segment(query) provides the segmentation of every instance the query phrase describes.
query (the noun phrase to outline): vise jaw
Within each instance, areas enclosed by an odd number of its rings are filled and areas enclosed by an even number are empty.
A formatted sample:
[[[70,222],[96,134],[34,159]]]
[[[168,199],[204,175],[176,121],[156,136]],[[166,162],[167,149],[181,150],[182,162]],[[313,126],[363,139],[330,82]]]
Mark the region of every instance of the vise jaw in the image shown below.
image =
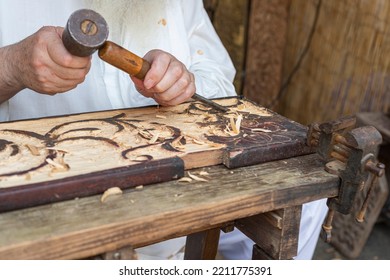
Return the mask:
[[[329,210],[327,216],[323,225],[321,235],[326,242],[330,242],[331,238],[332,222],[335,211],[345,214],[350,214],[352,208],[356,200],[358,193],[367,190],[366,196],[356,217],[357,222],[363,222],[372,188],[376,185],[377,178],[383,176],[385,165],[377,161],[377,157],[379,146],[382,142],[382,137],[378,130],[372,126],[356,127],[356,119],[353,117],[346,117],[333,121],[320,124],[316,123],[309,125],[307,137],[307,144],[315,149],[325,164],[325,171],[339,176],[340,180],[340,184],[338,196],[333,198],[329,198],[327,202]]]

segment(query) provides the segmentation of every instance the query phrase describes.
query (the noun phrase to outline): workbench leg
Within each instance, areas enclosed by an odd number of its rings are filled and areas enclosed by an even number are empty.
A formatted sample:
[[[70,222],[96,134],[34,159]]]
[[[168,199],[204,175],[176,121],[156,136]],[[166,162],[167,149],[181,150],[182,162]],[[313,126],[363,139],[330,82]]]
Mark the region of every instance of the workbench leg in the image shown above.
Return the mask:
[[[302,206],[294,206],[250,217],[237,220],[235,224],[237,228],[245,234],[255,242],[252,258],[255,259],[291,259],[297,255],[300,222]]]
[[[220,227],[200,232],[188,235],[186,241],[184,260],[212,260],[216,258],[220,234]]]

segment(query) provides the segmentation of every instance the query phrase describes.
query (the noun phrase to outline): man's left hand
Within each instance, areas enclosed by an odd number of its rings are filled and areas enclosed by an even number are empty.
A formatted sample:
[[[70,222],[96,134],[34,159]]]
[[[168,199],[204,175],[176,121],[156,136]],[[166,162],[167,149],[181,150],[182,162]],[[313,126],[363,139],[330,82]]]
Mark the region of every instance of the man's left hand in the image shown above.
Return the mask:
[[[184,102],[191,98],[196,91],[194,75],[188,71],[184,64],[179,61],[172,55],[161,50],[150,50],[143,58],[150,63],[151,67],[147,73],[144,80],[133,77],[131,78],[139,92],[146,97],[152,98],[161,105],[166,106],[176,105]]]

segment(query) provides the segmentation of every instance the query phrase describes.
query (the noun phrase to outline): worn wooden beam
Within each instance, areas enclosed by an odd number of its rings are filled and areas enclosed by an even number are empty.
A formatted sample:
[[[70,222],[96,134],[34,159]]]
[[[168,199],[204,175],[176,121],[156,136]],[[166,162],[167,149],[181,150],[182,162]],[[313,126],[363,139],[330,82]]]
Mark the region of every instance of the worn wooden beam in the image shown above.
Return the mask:
[[[218,243],[220,235],[220,228],[218,227],[212,229],[191,234],[187,236],[185,252],[184,259],[191,260],[201,259],[206,260],[212,260],[216,258],[218,246]]]
[[[245,79],[243,92],[245,97],[265,106],[269,106],[277,96],[280,89],[282,78],[282,71],[284,51],[286,39],[289,0],[279,0],[275,1],[261,0],[251,1],[251,6],[249,18],[247,51],[245,73]]]
[[[100,200],[100,196],[93,196],[0,214],[0,259],[73,259],[84,258],[131,245],[135,248],[172,238],[182,236],[212,228],[234,220],[327,197],[333,197],[338,194],[339,178],[324,171],[323,164],[316,154],[299,157],[230,170],[222,166],[216,166],[199,169],[190,172],[208,171],[208,182],[183,183],[176,181],[151,185],[138,189],[125,190],[122,195],[108,197],[104,204]]]
[[[301,206],[295,206],[286,208],[274,214],[273,218],[270,219],[270,216],[265,216],[262,214],[242,219],[236,221],[236,227],[252,239],[256,244],[268,256],[274,259],[291,259],[297,255],[299,230],[301,211]],[[281,226],[275,226],[275,221],[279,220],[283,221]],[[256,250],[257,253],[253,253],[255,258],[258,253],[260,258],[264,258],[260,255],[261,250]]]

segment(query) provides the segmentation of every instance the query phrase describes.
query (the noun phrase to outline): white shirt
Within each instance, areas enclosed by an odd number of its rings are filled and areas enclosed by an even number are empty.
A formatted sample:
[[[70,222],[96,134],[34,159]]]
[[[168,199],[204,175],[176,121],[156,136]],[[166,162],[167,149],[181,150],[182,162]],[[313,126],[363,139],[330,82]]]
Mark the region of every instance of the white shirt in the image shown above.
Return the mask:
[[[172,54],[183,63],[195,76],[197,93],[210,98],[236,95],[232,82],[235,74],[234,66],[216,33],[204,9],[202,0],[193,0],[189,1],[181,0],[147,0],[148,5],[152,6],[154,1],[160,3],[158,8],[143,17],[141,26],[136,22],[130,22],[122,27],[114,42],[128,49],[142,57],[151,49],[161,49]],[[0,121],[4,121],[102,110],[144,106],[156,104],[154,100],[143,96],[136,91],[134,85],[127,74],[100,60],[95,52],[93,56],[91,69],[83,83],[73,90],[53,96],[38,94],[28,89],[21,91],[8,101],[4,102],[0,105]],[[41,0],[37,1],[25,0],[0,0],[0,47],[15,43],[34,33],[43,26],[65,26],[70,15],[76,10],[82,8],[87,8],[82,0]],[[163,1],[165,6],[160,6]],[[104,13],[100,12],[104,18]]]

